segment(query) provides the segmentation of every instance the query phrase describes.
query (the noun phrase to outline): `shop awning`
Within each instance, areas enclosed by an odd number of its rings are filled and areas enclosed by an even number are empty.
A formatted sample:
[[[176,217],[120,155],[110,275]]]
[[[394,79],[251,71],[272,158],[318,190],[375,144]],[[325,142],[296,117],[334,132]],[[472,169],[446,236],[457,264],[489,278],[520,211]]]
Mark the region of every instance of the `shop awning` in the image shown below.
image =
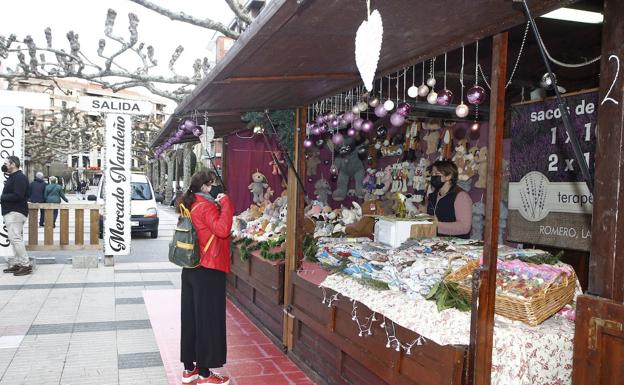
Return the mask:
[[[362,0],[273,0],[234,44],[225,57],[181,104],[152,142],[153,147],[159,145],[175,131],[181,120],[197,113],[201,125],[206,115],[208,125],[214,127],[217,137],[244,128],[239,115],[243,112],[300,107],[361,84],[354,59],[354,40],[357,28],[366,17],[366,3]],[[388,74],[423,60],[508,29],[525,22],[523,13],[513,0],[450,0],[438,1],[416,0],[373,0],[370,7],[381,12],[384,25],[383,43],[378,68],[378,75]],[[530,0],[535,16],[574,2],[568,0]]]

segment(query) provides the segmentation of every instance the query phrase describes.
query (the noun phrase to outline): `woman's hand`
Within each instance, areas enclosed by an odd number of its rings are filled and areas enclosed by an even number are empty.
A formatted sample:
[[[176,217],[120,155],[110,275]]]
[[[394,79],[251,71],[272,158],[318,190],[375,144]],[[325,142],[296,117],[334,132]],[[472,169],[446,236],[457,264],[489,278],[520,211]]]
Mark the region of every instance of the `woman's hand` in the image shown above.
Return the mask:
[[[218,201],[224,197],[227,196],[223,193],[219,193],[216,198],[217,202]]]

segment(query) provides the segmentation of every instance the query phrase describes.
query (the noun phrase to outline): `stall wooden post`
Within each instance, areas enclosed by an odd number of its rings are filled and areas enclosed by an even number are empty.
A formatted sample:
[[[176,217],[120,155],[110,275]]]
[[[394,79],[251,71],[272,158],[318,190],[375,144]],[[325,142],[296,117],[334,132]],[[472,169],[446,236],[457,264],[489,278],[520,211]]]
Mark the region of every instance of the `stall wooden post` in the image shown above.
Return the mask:
[[[624,88],[622,69],[624,58],[624,3],[620,0],[605,0],[600,79],[598,122],[595,156],[595,166],[593,200],[592,235],[589,270],[589,295],[578,297],[574,346],[573,385],[600,385],[615,384],[624,378],[624,296],[624,191],[621,186],[624,181]]]
[[[287,224],[285,248],[286,259],[285,264],[284,291],[284,310],[283,335],[282,340],[285,347],[289,350],[293,347],[293,338],[294,320],[290,310],[292,301],[291,292],[291,275],[300,268],[302,260],[303,231],[304,209],[304,192],[298,182],[295,171],[299,174],[301,181],[305,181],[305,176],[303,139],[306,122],[307,112],[306,108],[300,108],[296,110],[295,123],[295,131],[293,141],[293,150],[292,159],[295,170],[289,167],[288,178],[288,186],[287,191],[288,201]]]
[[[507,63],[508,32],[494,35],[493,41],[491,98],[490,103],[490,125],[488,137],[488,165],[484,237],[485,243],[483,255],[483,265],[479,273],[480,280],[477,300],[473,301],[471,325],[470,346],[468,362],[470,381],[475,385],[489,385],[491,381],[491,370],[493,339],[494,313],[496,282],[498,237],[500,202],[500,186],[502,170],[506,74]]]

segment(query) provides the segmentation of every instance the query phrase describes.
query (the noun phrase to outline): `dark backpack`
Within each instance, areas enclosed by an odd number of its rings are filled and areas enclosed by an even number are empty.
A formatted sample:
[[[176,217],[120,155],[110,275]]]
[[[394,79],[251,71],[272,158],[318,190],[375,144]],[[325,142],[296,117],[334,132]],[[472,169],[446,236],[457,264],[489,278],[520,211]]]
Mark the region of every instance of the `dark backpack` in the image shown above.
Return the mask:
[[[180,204],[180,215],[174,233],[173,238],[169,246],[169,261],[179,266],[186,268],[194,268],[200,265],[200,256],[199,243],[197,235],[191,219],[190,211],[182,204]],[[206,251],[214,239],[214,233],[204,248]]]

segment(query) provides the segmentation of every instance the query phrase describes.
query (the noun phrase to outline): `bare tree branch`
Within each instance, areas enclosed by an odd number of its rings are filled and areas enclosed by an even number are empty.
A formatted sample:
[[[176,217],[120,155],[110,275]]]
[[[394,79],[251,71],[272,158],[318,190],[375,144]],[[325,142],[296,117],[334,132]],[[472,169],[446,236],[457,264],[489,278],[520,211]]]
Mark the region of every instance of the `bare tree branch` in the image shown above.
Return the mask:
[[[239,0],[225,0],[225,1],[236,16],[237,18],[247,24],[251,24],[252,20],[249,16],[250,15],[246,14],[242,6],[238,1]]]
[[[223,24],[210,19],[198,19],[191,15],[188,15],[183,12],[174,12],[146,0],[129,0],[135,3],[169,18],[175,21],[179,21],[220,32],[224,35],[231,38],[236,39],[240,36],[238,33],[229,29]],[[232,0],[225,0],[229,4]]]

